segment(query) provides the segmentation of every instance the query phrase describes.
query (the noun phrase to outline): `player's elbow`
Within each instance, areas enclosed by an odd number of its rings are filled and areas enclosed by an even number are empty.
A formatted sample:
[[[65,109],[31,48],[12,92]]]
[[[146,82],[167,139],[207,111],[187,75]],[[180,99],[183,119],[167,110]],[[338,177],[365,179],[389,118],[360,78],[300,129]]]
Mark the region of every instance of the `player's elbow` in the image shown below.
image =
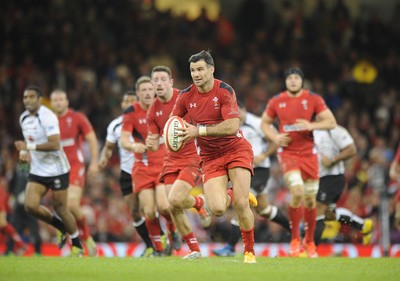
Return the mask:
[[[329,130],[333,129],[337,126],[337,122],[336,122],[335,118],[331,118],[326,124],[326,126],[327,128],[325,129]]]
[[[350,157],[352,157],[356,156],[357,152],[357,149],[355,145],[353,143],[351,146],[350,144],[349,151]]]

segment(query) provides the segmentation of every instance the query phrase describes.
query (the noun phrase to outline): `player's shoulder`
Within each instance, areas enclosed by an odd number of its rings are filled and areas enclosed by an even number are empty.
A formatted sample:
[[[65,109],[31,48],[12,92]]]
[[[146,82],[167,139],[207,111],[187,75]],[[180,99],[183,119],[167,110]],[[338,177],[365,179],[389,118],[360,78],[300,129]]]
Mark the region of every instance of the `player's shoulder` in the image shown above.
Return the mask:
[[[43,105],[41,106],[40,107],[37,113],[37,114],[39,118],[46,118],[51,117],[49,118],[56,117],[55,113],[47,107]]]
[[[134,112],[135,112],[135,108],[134,105],[130,105],[129,107],[124,110],[123,114],[130,114]]]
[[[71,108],[69,108],[68,111],[67,115],[71,116],[72,118],[87,119],[87,117],[83,112],[77,111]]]
[[[121,114],[120,116],[119,116],[111,121],[108,126],[108,130],[114,132],[118,127],[122,125],[123,118]]]
[[[304,91],[303,89],[304,93],[312,98],[318,99],[322,99],[322,96],[319,94],[313,91],[308,89],[304,89]]]
[[[233,88],[227,83],[221,80],[216,80],[218,79],[214,80],[220,85],[218,87],[221,89],[223,89],[227,91],[231,94],[234,94],[235,92]]]
[[[274,101],[279,100],[284,98],[288,95],[286,95],[286,91],[282,91],[277,93],[276,93],[270,98],[269,102],[271,103],[272,102],[276,102]]]
[[[349,134],[348,130],[344,127],[340,125],[338,125],[333,129],[330,131],[334,133],[335,134],[342,135],[346,134],[345,135]]]
[[[186,88],[179,91],[179,95],[182,96],[189,94],[194,88],[194,85],[192,84]]]
[[[26,110],[22,113],[21,114],[19,118],[20,123],[22,123],[25,119],[29,117],[29,115],[30,115],[28,110]]]

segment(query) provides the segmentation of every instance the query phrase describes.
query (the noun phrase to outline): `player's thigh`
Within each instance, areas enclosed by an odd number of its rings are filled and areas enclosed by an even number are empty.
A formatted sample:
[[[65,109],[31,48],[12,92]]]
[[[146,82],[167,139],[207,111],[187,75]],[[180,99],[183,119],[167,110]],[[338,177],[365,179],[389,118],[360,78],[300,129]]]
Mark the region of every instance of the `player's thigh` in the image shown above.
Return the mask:
[[[324,203],[317,201],[316,205],[317,211],[317,216],[319,216],[323,215],[327,212],[328,208],[328,205]]]
[[[288,187],[291,194],[297,196],[302,196],[304,193],[304,183],[300,170],[290,170],[283,175],[284,181],[286,186]]]
[[[5,211],[4,210],[0,210],[0,228],[2,228],[7,225],[7,221],[6,216],[7,216]]]
[[[83,195],[83,188],[77,185],[71,184],[68,188],[68,198],[69,204],[72,203],[77,203],[79,206]]]
[[[169,202],[175,201],[176,202],[180,202],[184,200],[189,196],[192,189],[192,186],[187,182],[183,180],[176,180],[172,186],[171,185],[170,191],[168,197]]]
[[[208,207],[212,210],[217,210],[215,209],[221,210],[221,209],[225,210],[226,208],[228,198],[227,197],[227,192],[228,178],[227,174],[222,176],[218,176],[218,177],[211,178],[206,182],[205,182],[203,186],[205,197],[207,201]]]
[[[158,184],[155,188],[155,193],[156,203],[158,211],[163,213],[165,212],[169,212],[169,204],[166,189],[164,184]]]
[[[29,208],[34,208],[40,205],[41,200],[43,196],[47,193],[47,188],[43,185],[36,182],[28,182],[25,191],[25,206]]]
[[[68,195],[68,189],[64,189],[60,190],[53,190],[52,193],[52,205],[53,205],[55,209],[65,208],[67,207]]]
[[[245,199],[248,198],[248,194],[250,190],[251,174],[250,170],[240,167],[234,167],[236,168],[229,169],[228,174],[229,172],[229,179],[231,180],[233,188],[233,192],[235,200],[237,200],[241,198]]]
[[[258,213],[262,211],[268,207],[269,205],[268,194],[265,194],[263,193],[257,196],[257,198],[258,204],[256,208],[256,210]]]
[[[140,211],[140,205],[139,201],[138,194],[134,193],[129,193],[131,194],[124,195],[123,198],[124,201],[128,206],[132,212],[136,213]]]
[[[155,199],[155,190],[153,189],[143,189],[139,194],[139,201],[142,207],[146,217],[151,217],[155,216],[155,210],[156,206]]]

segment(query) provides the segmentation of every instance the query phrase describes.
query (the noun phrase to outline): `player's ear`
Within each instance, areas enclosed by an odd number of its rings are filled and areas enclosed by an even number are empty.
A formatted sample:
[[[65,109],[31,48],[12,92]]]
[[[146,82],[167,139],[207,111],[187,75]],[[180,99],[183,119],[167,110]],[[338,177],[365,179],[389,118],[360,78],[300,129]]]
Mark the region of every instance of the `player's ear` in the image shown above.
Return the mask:
[[[210,66],[209,68],[211,73],[213,74],[215,70],[215,67],[214,66]]]

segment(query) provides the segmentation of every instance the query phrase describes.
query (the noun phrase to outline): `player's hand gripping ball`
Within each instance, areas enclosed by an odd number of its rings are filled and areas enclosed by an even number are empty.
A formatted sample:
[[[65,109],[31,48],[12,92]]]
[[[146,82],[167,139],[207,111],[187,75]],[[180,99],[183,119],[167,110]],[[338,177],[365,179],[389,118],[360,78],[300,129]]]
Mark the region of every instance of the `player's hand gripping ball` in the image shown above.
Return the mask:
[[[164,127],[164,138],[167,149],[173,152],[177,152],[181,150],[185,144],[182,139],[183,139],[183,137],[177,135],[181,132],[177,129],[186,127],[184,121],[181,117],[175,116],[171,116],[166,123]]]

